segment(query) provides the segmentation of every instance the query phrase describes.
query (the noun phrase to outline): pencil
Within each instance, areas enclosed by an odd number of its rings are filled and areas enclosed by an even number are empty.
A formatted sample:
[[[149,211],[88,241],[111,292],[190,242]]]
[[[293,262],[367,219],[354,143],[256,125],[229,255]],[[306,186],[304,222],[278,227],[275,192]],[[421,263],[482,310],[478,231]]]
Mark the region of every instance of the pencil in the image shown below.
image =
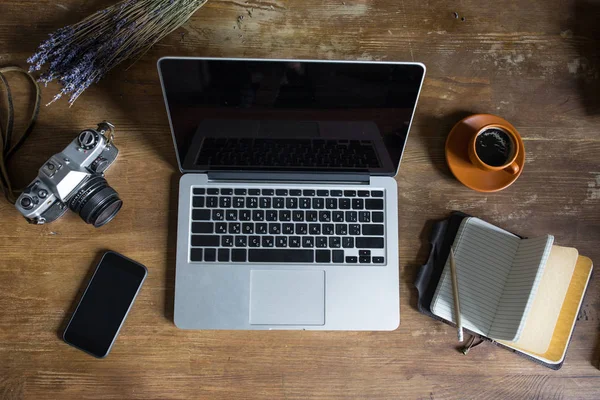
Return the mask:
[[[452,249],[450,249],[450,266],[452,281],[453,292],[454,302],[455,318],[457,329],[458,342],[463,342],[463,331],[461,317],[459,297],[457,273],[455,263],[454,254]]]

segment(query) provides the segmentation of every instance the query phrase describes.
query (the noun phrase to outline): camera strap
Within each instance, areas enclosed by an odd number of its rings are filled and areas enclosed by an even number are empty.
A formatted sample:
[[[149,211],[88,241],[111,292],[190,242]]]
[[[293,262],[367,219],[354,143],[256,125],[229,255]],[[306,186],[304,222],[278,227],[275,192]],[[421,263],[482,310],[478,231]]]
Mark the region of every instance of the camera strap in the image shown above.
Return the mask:
[[[0,90],[4,87],[5,98],[6,120],[4,124],[0,113],[0,187],[4,195],[8,201],[14,204],[19,194],[20,190],[13,188],[9,177],[7,165],[10,158],[19,148],[30,134],[33,129],[40,110],[41,95],[41,91],[38,83],[30,73],[20,67],[12,66],[0,68]],[[35,90],[35,99],[29,120],[26,128],[22,134],[17,137],[14,134],[14,106],[12,92],[6,76],[7,73],[14,73],[12,72],[24,74],[29,80]]]

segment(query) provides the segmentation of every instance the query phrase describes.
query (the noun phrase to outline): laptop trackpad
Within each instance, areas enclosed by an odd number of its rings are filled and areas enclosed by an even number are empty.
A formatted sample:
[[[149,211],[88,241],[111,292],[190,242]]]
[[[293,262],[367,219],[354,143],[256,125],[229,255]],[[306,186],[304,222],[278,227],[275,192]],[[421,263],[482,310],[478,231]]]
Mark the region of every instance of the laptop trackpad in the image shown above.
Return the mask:
[[[257,325],[324,325],[325,319],[325,271],[315,270],[300,271],[296,270],[252,270],[250,282],[250,324]]]

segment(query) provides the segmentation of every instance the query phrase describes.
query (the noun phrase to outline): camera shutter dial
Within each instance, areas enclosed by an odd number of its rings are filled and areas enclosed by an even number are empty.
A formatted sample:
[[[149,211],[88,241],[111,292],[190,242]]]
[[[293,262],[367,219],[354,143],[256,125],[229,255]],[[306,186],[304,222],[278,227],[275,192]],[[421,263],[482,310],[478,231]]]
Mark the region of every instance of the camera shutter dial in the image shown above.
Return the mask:
[[[90,130],[85,130],[80,133],[78,139],[79,145],[82,149],[86,150],[90,150],[96,146],[100,139],[98,133],[94,131]]]

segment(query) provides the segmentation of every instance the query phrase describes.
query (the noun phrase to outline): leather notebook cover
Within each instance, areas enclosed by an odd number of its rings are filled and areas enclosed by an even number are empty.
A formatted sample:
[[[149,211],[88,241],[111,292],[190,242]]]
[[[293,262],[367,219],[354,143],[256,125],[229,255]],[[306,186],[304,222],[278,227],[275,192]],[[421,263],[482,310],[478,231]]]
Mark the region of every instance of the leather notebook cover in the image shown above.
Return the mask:
[[[564,361],[564,355],[568,346],[574,325],[591,272],[591,259],[589,263],[581,261],[581,259],[590,260],[585,257],[580,257],[557,322],[549,349],[545,352],[534,353],[522,351],[514,345],[508,346],[467,330],[468,333],[517,353],[523,357],[554,370],[560,369]],[[451,325],[452,323],[436,316],[431,311],[431,303],[440,280],[451,247],[453,243],[462,220],[470,215],[460,212],[453,212],[449,218],[433,223],[429,238],[431,248],[427,263],[420,268],[415,281],[415,285],[418,291],[418,305],[419,311],[435,319]]]

